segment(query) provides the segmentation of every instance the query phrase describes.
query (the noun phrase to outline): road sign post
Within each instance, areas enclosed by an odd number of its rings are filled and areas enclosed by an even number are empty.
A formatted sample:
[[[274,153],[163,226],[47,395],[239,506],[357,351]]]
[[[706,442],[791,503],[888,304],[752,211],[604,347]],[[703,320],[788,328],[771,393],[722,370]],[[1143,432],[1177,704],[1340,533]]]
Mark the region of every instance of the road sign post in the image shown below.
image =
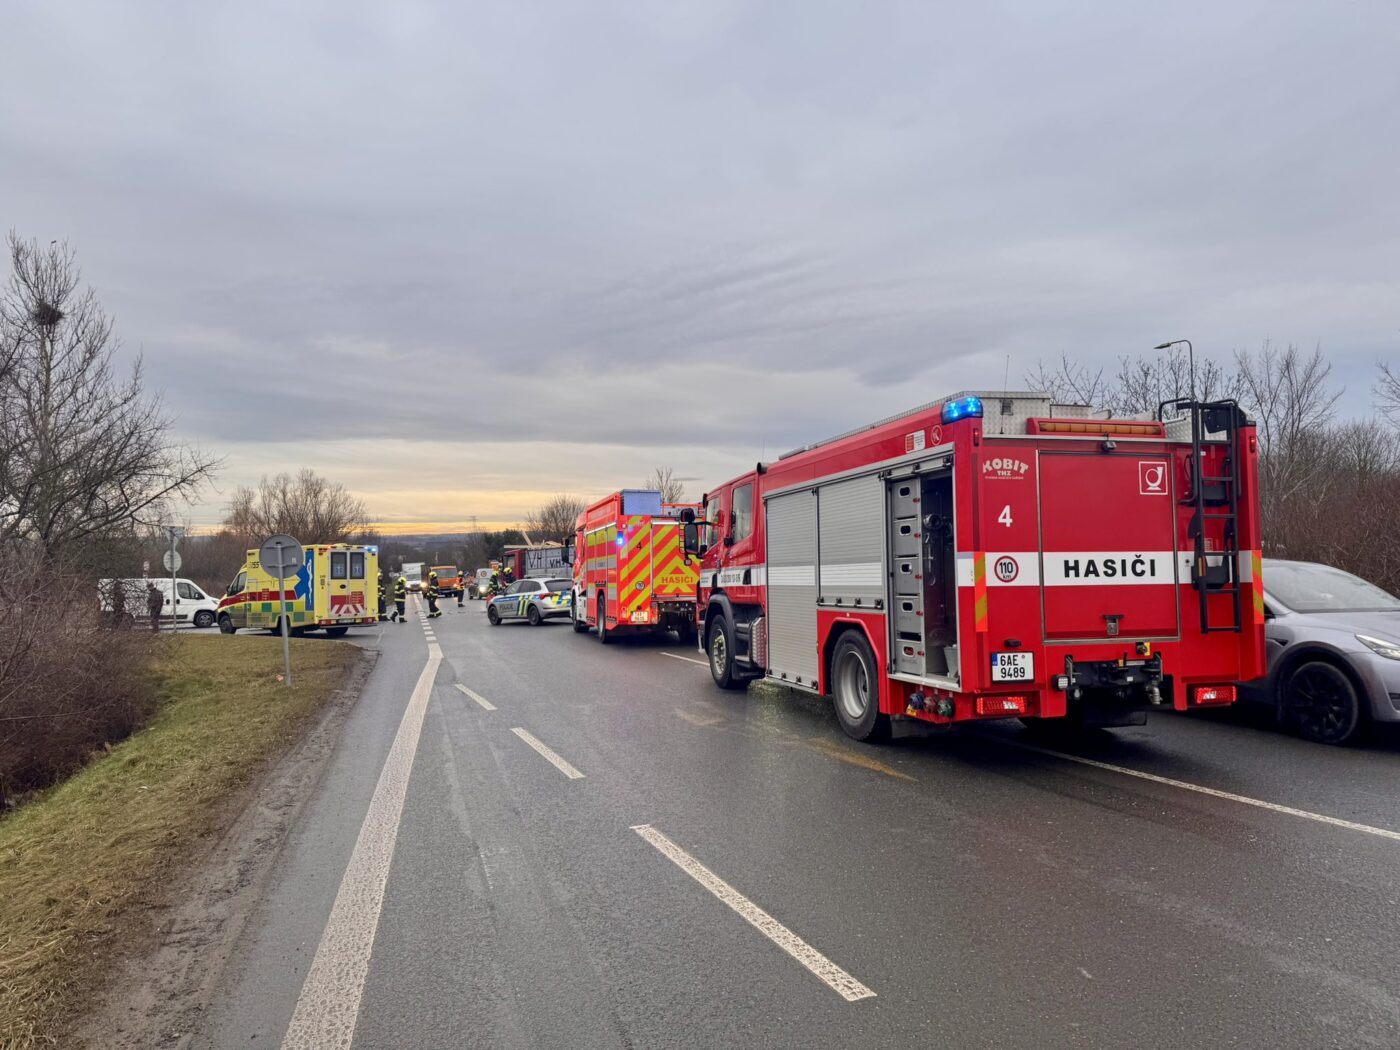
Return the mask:
[[[278,580],[281,631],[284,657],[284,684],[290,686],[292,682],[289,641],[289,618],[285,592],[285,580],[300,570],[305,555],[299,541],[289,535],[274,535],[264,542],[260,551],[260,563],[264,571]]]
[[[164,566],[171,575],[171,584],[169,600],[171,604],[171,630],[173,634],[178,628],[178,591],[176,574],[180,568],[181,560],[176,548],[177,541],[183,534],[183,528],[176,526],[166,526],[170,542],[170,548],[163,558]]]

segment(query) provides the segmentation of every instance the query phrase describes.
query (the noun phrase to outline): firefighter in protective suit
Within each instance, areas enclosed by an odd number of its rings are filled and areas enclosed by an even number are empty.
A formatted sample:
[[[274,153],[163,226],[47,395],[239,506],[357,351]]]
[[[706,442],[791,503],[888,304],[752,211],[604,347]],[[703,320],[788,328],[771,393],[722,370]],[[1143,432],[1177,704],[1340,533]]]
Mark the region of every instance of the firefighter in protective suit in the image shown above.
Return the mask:
[[[425,592],[429,607],[428,618],[435,618],[443,615],[436,604],[440,594],[438,586],[438,576],[436,572],[430,572]]]
[[[407,590],[407,582],[405,576],[399,575],[394,582],[394,596],[395,610],[390,618],[391,622],[406,623],[406,617],[405,611]]]

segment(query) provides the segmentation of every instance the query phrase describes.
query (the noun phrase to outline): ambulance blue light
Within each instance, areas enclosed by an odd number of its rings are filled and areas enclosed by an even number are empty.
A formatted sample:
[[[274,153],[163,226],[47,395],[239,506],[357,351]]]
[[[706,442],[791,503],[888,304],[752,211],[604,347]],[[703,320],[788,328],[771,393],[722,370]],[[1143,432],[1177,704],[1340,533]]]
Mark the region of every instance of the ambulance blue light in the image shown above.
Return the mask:
[[[619,534],[616,539],[616,544],[620,547],[625,545],[626,539],[625,535]]]
[[[983,405],[981,399],[973,396],[945,403],[942,409],[941,418],[944,425],[966,418],[983,417]]]

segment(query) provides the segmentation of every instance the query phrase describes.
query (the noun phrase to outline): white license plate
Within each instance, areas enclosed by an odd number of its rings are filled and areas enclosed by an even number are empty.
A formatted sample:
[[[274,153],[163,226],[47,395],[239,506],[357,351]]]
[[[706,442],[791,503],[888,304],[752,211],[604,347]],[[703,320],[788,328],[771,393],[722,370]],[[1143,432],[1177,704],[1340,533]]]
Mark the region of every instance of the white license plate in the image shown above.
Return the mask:
[[[1034,679],[1034,661],[1033,654],[1029,652],[1001,652],[992,654],[992,682],[1028,682]]]

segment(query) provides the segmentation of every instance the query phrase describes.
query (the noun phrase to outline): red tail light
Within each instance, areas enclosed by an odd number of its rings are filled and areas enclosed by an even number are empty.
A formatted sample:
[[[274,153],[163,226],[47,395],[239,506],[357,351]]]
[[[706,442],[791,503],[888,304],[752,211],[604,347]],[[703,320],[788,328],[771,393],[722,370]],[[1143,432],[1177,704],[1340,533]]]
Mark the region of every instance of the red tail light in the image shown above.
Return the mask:
[[[1196,705],[1222,705],[1235,703],[1237,696],[1237,688],[1232,685],[1220,685],[1218,686],[1199,686],[1194,689],[1192,695],[1192,702]]]
[[[1024,696],[984,696],[977,698],[975,706],[976,712],[979,716],[1014,716],[1027,714],[1028,708],[1028,699]]]

